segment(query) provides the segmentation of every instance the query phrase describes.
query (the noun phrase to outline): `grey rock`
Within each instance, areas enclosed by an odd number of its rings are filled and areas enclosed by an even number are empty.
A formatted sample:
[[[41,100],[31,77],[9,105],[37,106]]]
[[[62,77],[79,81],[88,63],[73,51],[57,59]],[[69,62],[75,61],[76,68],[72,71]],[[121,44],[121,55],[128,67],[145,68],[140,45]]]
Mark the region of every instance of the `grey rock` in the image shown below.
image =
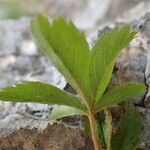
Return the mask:
[[[120,52],[120,56],[119,56],[117,61],[116,66],[118,69],[116,75],[117,78],[119,83],[123,83],[131,81],[134,81],[146,84],[145,80],[145,76],[146,58],[146,52],[141,49],[143,48],[127,48],[129,49],[124,49],[125,53],[123,51],[122,55]],[[143,105],[144,98],[146,93],[145,93],[142,95],[144,96],[136,97],[133,99],[135,104],[142,105]],[[125,55],[127,55],[127,58],[125,59],[122,58],[124,57],[121,57]],[[135,52],[133,51],[136,50]]]
[[[30,72],[33,72],[39,68],[39,62],[40,64],[39,59],[39,58],[34,57],[32,58],[25,56],[19,56],[14,64],[12,64],[12,71],[16,72],[17,70],[17,74],[20,75],[24,75]]]
[[[143,35],[145,36],[145,40],[147,44],[147,58],[145,74],[146,82],[148,86],[148,92],[146,96],[145,102],[145,106],[148,107],[150,107],[150,13],[147,14],[140,20],[141,22],[140,26],[142,31],[143,31]]]
[[[12,75],[8,72],[0,72],[0,88],[3,88],[4,87],[15,83],[15,79],[14,79],[13,75]]]
[[[25,40],[21,42],[20,47],[17,48],[21,50],[20,51],[21,55],[33,56],[37,56],[38,54],[38,50],[36,45],[35,42],[32,41],[28,39],[29,40]]]
[[[12,21],[14,20],[8,21],[10,20],[6,21],[0,22],[0,36],[1,34],[0,43],[0,56],[6,55],[15,54],[17,50],[18,44],[20,44],[23,39],[22,34],[23,32],[27,31],[27,26],[29,22],[29,19],[27,18],[22,18],[21,20],[17,21]]]
[[[144,110],[142,117],[143,115],[144,124],[142,134],[142,140],[145,144],[145,149],[143,150],[147,149],[146,150],[150,149],[150,129],[149,131],[150,127],[150,110],[149,109],[145,109],[145,112]]]
[[[135,22],[135,19],[141,19],[142,16],[149,12],[150,12],[150,4],[149,0],[141,0],[143,1],[137,0],[128,0],[124,1],[120,0],[116,0],[114,1],[112,0],[110,4],[107,12],[105,16],[104,15],[105,20],[110,21],[116,22],[117,19],[117,22],[125,23],[129,23],[134,20]]]
[[[109,8],[107,12],[105,17],[107,18],[105,19],[114,19],[114,17],[118,17],[120,15],[125,11],[127,11],[127,9],[129,9],[133,7],[139,3],[141,1],[139,0],[129,0],[125,1],[119,0],[114,0],[116,1],[111,1],[111,2],[109,6]]]

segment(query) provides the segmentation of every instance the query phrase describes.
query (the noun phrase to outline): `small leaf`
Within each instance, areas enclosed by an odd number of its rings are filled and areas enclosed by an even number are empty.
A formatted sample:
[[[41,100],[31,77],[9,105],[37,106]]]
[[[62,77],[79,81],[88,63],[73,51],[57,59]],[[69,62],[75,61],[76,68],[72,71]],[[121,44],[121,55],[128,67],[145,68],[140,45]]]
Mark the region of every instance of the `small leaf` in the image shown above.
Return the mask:
[[[104,139],[105,139],[106,147],[107,150],[111,150],[111,144],[110,146],[112,131],[112,118],[111,114],[109,110],[105,110],[104,113],[105,111],[105,119],[104,123],[102,127],[103,127]]]
[[[111,143],[112,149],[113,150],[135,150],[138,143],[140,139],[141,133],[142,124],[142,120],[138,112],[134,106],[130,107],[128,107],[124,115],[122,116],[120,124],[119,129],[112,137]]]
[[[81,100],[74,96],[51,85],[39,82],[25,82],[23,83],[17,84],[14,86],[5,88],[0,91],[0,100],[6,101],[19,102],[34,102],[48,104],[56,104],[69,106],[77,108],[81,110],[86,110],[81,101]]]
[[[51,114],[49,116],[50,121],[51,120],[55,120],[65,117],[76,115],[88,115],[86,113],[78,109],[71,107],[65,106],[61,105],[63,106],[59,106],[53,109]]]
[[[145,92],[146,90],[146,86],[143,84],[131,82],[132,83],[129,83],[118,86],[113,89],[109,91],[104,95],[99,100],[96,105],[96,112],[98,112],[102,110],[103,109],[114,106],[123,101],[127,100],[132,97],[135,96],[136,96]]]
[[[50,24],[47,18],[41,15],[39,15],[34,19],[33,19],[30,26],[31,30],[32,33],[37,43],[41,49],[48,57],[53,64],[62,74],[71,85],[71,86],[75,88],[84,100],[86,96],[86,101],[88,101],[87,98],[91,99],[90,98],[92,94],[92,90],[90,85],[89,82],[89,73],[90,57],[90,53],[89,46],[83,33],[82,33],[76,28],[72,22],[66,22],[63,18],[59,18],[54,21],[54,22]]]
[[[94,94],[96,98],[94,99],[96,99],[94,103],[101,97],[107,86],[109,82],[113,69],[117,55],[122,49],[128,45],[130,41],[134,38],[137,33],[135,32],[130,32],[130,26],[125,26],[121,28],[114,28],[113,30],[102,35],[101,37],[96,43],[92,49],[92,55],[90,69],[91,80],[92,88],[93,88],[95,92]]]

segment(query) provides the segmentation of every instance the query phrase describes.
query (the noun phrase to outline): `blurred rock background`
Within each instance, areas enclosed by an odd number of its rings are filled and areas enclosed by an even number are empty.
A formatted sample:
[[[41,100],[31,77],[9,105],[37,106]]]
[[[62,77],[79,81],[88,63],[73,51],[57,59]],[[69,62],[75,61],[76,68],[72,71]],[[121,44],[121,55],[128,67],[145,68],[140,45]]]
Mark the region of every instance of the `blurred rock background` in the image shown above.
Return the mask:
[[[138,37],[130,43],[129,47],[125,49],[120,53],[116,62],[116,69],[114,72],[110,86],[120,83],[132,80],[135,80],[139,82],[143,82],[150,85],[150,11],[150,0],[71,0],[7,0],[0,0],[0,88],[2,88],[20,81],[29,80],[37,80],[50,83],[62,89],[67,88],[67,84],[65,80],[43,55],[34,42],[28,28],[31,18],[35,16],[36,13],[41,12],[48,16],[51,21],[58,16],[62,16],[74,22],[80,30],[84,31],[91,46],[94,42],[103,32],[108,30],[116,25],[127,24],[131,24],[133,29],[139,29],[140,32]],[[47,120],[49,114],[54,106],[27,103],[27,104],[3,102],[0,102],[0,128],[4,128],[4,124],[9,124],[10,121],[14,121],[21,117],[21,118],[26,117],[33,119]],[[144,150],[150,149],[150,99],[150,92],[147,94],[134,99],[135,104],[138,106],[139,111],[143,114],[144,122],[144,127],[142,141],[139,147]]]

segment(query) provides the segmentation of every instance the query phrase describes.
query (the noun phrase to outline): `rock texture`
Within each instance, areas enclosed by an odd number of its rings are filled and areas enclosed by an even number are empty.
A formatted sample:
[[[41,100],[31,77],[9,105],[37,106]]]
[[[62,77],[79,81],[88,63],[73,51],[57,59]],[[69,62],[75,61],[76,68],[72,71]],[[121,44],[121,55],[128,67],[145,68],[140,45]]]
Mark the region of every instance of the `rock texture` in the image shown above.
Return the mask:
[[[46,121],[42,121],[34,120],[30,118],[21,117],[17,119],[15,119],[11,120],[7,125],[7,122],[3,122],[0,126],[0,149],[9,150],[91,150],[93,149],[91,140],[87,138],[86,138],[82,131],[78,129],[61,124],[55,123],[50,123]]]
[[[117,24],[132,23],[133,29],[138,28],[140,32],[138,37],[130,43],[129,47],[125,48],[118,56],[111,83],[110,83],[109,88],[118,84],[133,80],[147,84],[149,92],[142,96],[134,99],[135,104],[137,105],[139,110],[143,115],[144,122],[142,139],[139,148],[142,150],[150,150],[150,113],[149,109],[150,105],[150,46],[150,13],[144,14],[149,11],[150,4],[148,0],[139,1],[131,0],[124,2],[121,0],[112,1],[108,0],[104,1],[100,0],[84,0],[80,1],[74,0],[61,1],[55,0],[44,0],[44,6],[42,11],[50,16],[52,19],[59,15],[63,15],[67,18],[71,19],[82,29],[86,32],[88,40],[91,41],[90,35],[99,27],[103,29],[99,33],[99,37],[103,32],[108,30]],[[0,149],[9,150],[63,150],[92,150],[92,144],[90,140],[85,137],[80,127],[81,119],[78,117],[74,124],[79,127],[79,129],[71,128],[65,125],[56,123],[54,124],[48,122],[48,116],[54,106],[25,103],[27,104],[3,102],[0,102]],[[2,88],[13,83],[28,80],[38,80],[50,83],[61,88],[72,92],[72,89],[67,85],[65,80],[41,53],[32,39],[28,29],[30,18],[26,17],[17,20],[10,20],[0,21],[0,88]],[[112,22],[107,26],[102,23],[106,20],[110,20],[110,18],[113,18]],[[75,118],[71,118],[71,123],[66,120],[64,121],[72,126]]]
[[[149,150],[150,148],[150,110],[149,109],[141,108],[140,109],[142,113],[143,119],[144,121],[143,128],[142,141],[141,139],[142,143],[141,141],[142,150]]]

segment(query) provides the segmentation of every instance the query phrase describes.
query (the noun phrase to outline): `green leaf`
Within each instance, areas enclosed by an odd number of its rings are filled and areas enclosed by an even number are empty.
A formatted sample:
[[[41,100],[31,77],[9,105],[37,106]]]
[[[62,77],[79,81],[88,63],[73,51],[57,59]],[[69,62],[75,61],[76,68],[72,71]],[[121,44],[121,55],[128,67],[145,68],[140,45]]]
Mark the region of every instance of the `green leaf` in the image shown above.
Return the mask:
[[[86,99],[91,97],[92,93],[91,87],[89,83],[89,74],[90,56],[90,52],[88,44],[83,33],[79,32],[79,31],[74,25],[72,22],[66,22],[63,18],[59,18],[52,23],[49,23],[48,19],[42,15],[38,15],[35,19],[32,20],[31,25],[30,24],[31,31],[37,43],[53,64],[62,74],[71,85],[73,87],[77,90],[81,97],[87,101],[89,101]]]
[[[53,109],[51,114],[49,116],[50,121],[51,120],[55,120],[65,117],[76,115],[88,115],[86,113],[78,109],[71,107],[65,106],[61,105],[63,106],[59,106]]]
[[[114,65],[114,62],[116,61],[112,61],[108,66],[106,70],[106,74],[102,77],[101,83],[98,88],[98,92],[96,96],[96,101],[102,96],[106,88],[106,84],[107,86],[111,77]]]
[[[123,101],[127,100],[132,97],[135,96],[136,96],[145,92],[146,90],[146,86],[143,84],[131,82],[126,84],[120,85],[109,91],[104,95],[101,98],[96,104],[96,112],[98,112],[102,110],[103,109],[114,106]]]
[[[95,93],[94,92],[95,97],[95,101],[98,101],[100,97],[101,97],[107,86],[109,82],[113,69],[115,62],[116,57],[118,53],[122,50],[122,48],[126,47],[129,43],[135,36],[138,33],[134,32],[130,32],[130,26],[125,26],[121,28],[114,28],[113,30],[102,35],[102,37],[97,41],[92,50],[92,55],[90,69],[91,80],[92,88],[94,89]]]
[[[105,111],[105,119],[104,123],[102,127],[103,129],[104,137],[106,145],[106,149],[109,150],[111,150],[111,145],[110,144],[112,132],[112,118],[111,114],[109,110],[105,110],[104,113]]]
[[[112,138],[111,142],[112,150],[135,150],[138,143],[140,139],[142,126],[142,120],[138,112],[134,106],[130,107],[128,107],[124,115],[122,116],[119,129],[118,132],[113,135]]]
[[[25,82],[23,83],[17,84],[14,86],[5,88],[0,91],[0,100],[6,101],[19,102],[33,102],[49,104],[55,104],[64,105],[77,108],[81,110],[86,110],[81,101],[81,100],[74,96],[58,88],[51,85],[39,82]]]

